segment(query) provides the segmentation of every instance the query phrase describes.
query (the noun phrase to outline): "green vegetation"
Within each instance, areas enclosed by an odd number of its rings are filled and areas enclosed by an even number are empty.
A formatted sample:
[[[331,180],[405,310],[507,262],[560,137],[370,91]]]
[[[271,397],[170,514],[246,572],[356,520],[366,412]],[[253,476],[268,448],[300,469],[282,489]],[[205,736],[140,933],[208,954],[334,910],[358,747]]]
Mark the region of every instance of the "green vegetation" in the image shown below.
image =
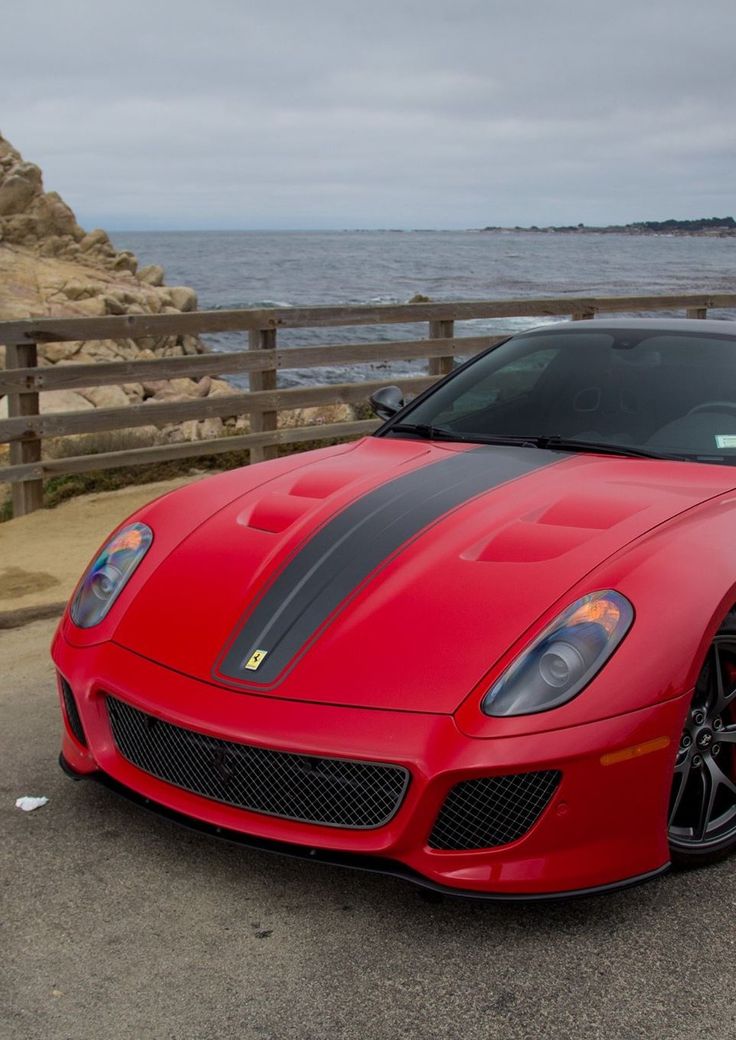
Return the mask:
[[[500,231],[575,233],[618,233],[639,235],[648,234],[736,234],[736,220],[731,216],[681,220],[672,218],[662,221],[643,221],[620,225],[591,226],[580,223],[575,225],[551,226],[540,227],[536,225],[528,227],[517,226],[510,228],[489,225],[481,230],[489,232]]]
[[[732,216],[722,217],[716,217],[687,220],[670,219],[662,221],[648,221],[636,223],[628,227],[642,228],[655,232],[682,231],[695,232],[713,229],[736,229],[736,222]]]

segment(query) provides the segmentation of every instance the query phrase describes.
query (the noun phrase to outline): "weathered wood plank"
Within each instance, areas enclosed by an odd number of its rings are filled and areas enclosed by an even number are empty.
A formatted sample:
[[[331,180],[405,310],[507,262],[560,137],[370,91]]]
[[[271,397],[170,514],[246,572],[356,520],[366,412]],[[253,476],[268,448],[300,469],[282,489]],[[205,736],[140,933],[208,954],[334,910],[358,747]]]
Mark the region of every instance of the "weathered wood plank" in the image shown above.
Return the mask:
[[[290,428],[222,438],[71,457],[0,468],[0,482],[28,480],[38,480],[62,474],[86,472],[213,455],[274,444],[292,444],[362,436],[371,433],[381,425],[380,419]]]
[[[25,515],[41,507],[43,503],[43,486],[41,481],[36,479],[28,479],[13,484],[11,493],[13,517]],[[38,436],[30,431],[10,445],[10,462],[15,465],[34,464],[41,459],[42,442]],[[24,421],[26,417],[39,416],[39,394],[35,392],[19,392],[10,394],[8,398],[8,409],[9,421],[15,418]],[[5,365],[9,368],[13,367],[34,368],[37,363],[37,348],[35,343],[27,343],[19,345],[7,345]]]
[[[277,385],[277,373],[275,365],[276,343],[276,329],[263,329],[249,331],[249,348],[261,361],[264,367],[251,371],[249,378],[250,391],[254,392],[275,390]],[[277,430],[278,425],[278,414],[276,410],[251,411],[251,430],[255,433]],[[277,453],[275,446],[254,446],[251,450],[251,461],[255,463],[275,458]],[[268,369],[262,359],[267,354],[272,360]]]
[[[709,309],[736,308],[736,293],[656,296],[581,297],[563,296],[543,299],[459,301],[419,304],[253,309],[234,311],[207,311],[167,315],[128,315],[99,318],[42,318],[0,323],[0,342],[7,345],[8,368],[0,374],[0,395],[9,395],[9,419],[0,422],[0,440],[10,441],[13,481],[24,482],[12,490],[17,512],[29,511],[41,503],[37,467],[47,465],[40,460],[40,438],[250,413],[253,426],[250,438],[274,437],[278,439],[250,441],[254,457],[282,439],[289,431],[271,429],[280,410],[365,400],[383,381],[278,390],[275,382],[277,369],[430,357],[430,371],[439,374],[448,371],[456,354],[471,354],[503,340],[504,336],[453,338],[454,322],[519,316],[583,318],[606,313],[633,313],[685,309],[689,318],[706,318]],[[36,368],[36,342],[127,338],[221,332],[246,329],[256,349],[228,355],[217,353],[194,357]],[[176,377],[227,374],[250,372],[253,393],[175,402],[156,402],[116,409],[38,416],[38,392],[49,389],[70,389]],[[431,339],[280,349],[274,345],[277,328],[330,327],[429,322]],[[432,378],[418,377],[396,380],[406,391],[419,391],[434,382]],[[160,446],[150,451],[181,450],[185,458],[192,445]],[[98,468],[103,456],[94,456],[92,468]],[[237,438],[226,438],[228,450]]]
[[[451,340],[454,335],[454,320],[439,320],[429,322],[429,340]],[[447,355],[431,356],[429,360],[428,371],[431,376],[442,377],[452,371],[453,363],[453,355]]]
[[[105,362],[7,370],[0,369],[0,394],[31,391],[71,389],[188,377],[198,379],[207,375],[216,376],[255,371],[262,366],[284,369],[298,369],[396,360],[401,361],[440,356],[470,356],[504,341],[508,336],[472,336],[449,339],[397,341],[379,341],[355,344],[319,345],[306,347],[280,348],[258,354],[248,351],[134,361]]]
[[[200,420],[212,417],[227,417],[262,411],[281,411],[328,404],[366,402],[370,394],[385,385],[385,380],[245,393],[196,399],[179,402],[148,402],[127,407],[29,416],[0,420],[0,442],[15,442],[31,434],[40,437],[55,437],[150,425],[177,423],[193,419]],[[431,377],[417,376],[394,381],[408,392],[418,393],[435,381]]]
[[[84,340],[137,338],[152,336],[214,333],[228,331],[279,328],[323,327],[426,322],[448,320],[458,321],[523,316],[563,316],[592,309],[599,313],[632,312],[681,309],[690,307],[727,308],[736,306],[736,293],[649,295],[602,297],[584,297],[568,296],[505,300],[451,301],[435,303],[329,306],[211,311],[200,311],[178,314],[108,316],[97,318],[37,318],[0,323],[0,343],[51,342]]]

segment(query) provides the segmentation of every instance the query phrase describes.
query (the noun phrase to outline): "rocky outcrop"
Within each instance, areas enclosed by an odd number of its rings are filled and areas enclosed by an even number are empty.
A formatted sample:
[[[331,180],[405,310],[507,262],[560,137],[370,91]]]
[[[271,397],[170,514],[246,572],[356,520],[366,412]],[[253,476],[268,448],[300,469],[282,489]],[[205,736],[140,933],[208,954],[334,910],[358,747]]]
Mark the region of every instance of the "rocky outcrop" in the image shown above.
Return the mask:
[[[139,267],[137,259],[131,252],[116,250],[104,229],[84,230],[78,223],[74,214],[56,192],[45,192],[40,168],[22,157],[0,134],[0,321],[30,317],[93,316],[192,312],[198,306],[196,291],[186,286],[166,286],[164,270],[158,265]],[[40,399],[44,411],[65,411],[96,407],[115,407],[148,400],[182,400],[234,392],[224,380],[208,379],[182,379],[45,394]],[[49,365],[111,360],[127,360],[198,354],[207,349],[197,336],[172,336],[133,341],[108,340],[49,344],[41,346],[39,364]],[[227,424],[235,426],[237,418],[225,421],[213,419],[162,428],[146,428],[139,434],[153,442],[221,436]],[[7,404],[0,399],[0,416]]]

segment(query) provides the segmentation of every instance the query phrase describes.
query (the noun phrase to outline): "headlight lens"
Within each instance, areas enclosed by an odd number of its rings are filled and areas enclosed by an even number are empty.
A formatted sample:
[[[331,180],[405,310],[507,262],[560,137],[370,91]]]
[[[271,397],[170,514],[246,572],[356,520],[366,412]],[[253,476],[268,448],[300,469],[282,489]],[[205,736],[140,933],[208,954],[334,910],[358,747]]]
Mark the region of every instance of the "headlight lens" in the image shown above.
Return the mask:
[[[490,716],[516,716],[546,711],[565,703],[581,692],[608,659],[624,637],[634,619],[633,607],[625,597],[614,591],[600,591],[581,598],[564,611],[520,656],[491,688],[482,701],[482,710]]]
[[[133,523],[123,528],[111,538],[85,573],[72,603],[71,616],[74,623],[83,628],[93,627],[103,620],[117,597],[144,556],[153,541],[153,531],[144,523]]]

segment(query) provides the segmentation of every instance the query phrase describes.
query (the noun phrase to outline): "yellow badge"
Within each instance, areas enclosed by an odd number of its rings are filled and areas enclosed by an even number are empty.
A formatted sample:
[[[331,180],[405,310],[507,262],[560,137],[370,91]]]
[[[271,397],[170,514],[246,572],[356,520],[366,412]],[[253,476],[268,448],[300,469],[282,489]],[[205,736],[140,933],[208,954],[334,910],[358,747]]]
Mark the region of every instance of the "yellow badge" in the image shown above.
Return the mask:
[[[256,649],[251,656],[243,666],[245,669],[254,671],[258,669],[266,657],[268,652],[268,651],[261,649]]]

